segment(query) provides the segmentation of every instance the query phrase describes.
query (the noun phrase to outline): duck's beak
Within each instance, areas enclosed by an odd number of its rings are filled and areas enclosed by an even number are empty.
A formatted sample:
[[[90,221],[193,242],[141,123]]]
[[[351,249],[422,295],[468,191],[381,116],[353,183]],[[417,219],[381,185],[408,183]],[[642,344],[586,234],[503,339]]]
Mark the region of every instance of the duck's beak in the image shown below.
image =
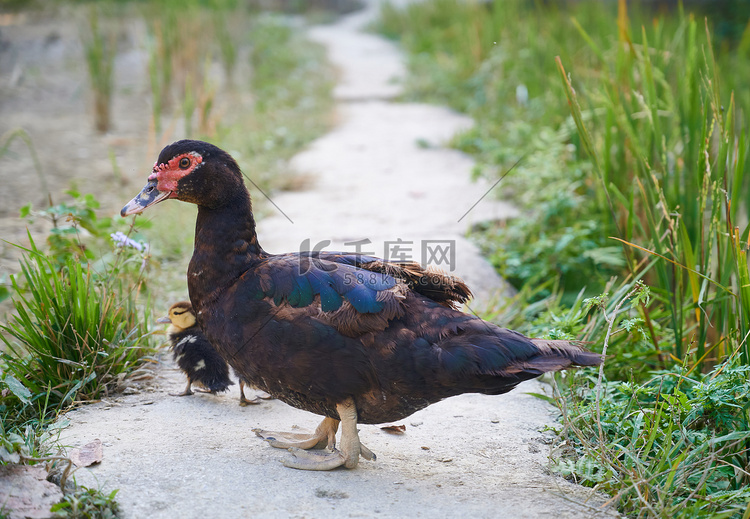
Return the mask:
[[[157,323],[171,323],[171,319],[168,317],[161,317],[156,320]]]
[[[157,188],[157,179],[149,180],[140,193],[127,203],[125,207],[121,210],[121,216],[124,217],[133,214],[138,214],[142,212],[147,208],[169,197],[173,193],[170,191],[159,191]]]

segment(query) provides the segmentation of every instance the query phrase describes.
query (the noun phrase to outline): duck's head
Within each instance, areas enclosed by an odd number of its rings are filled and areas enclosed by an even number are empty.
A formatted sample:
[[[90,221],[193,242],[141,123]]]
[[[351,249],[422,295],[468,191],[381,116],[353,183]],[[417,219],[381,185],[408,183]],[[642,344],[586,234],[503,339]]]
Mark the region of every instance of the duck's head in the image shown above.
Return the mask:
[[[169,333],[178,333],[195,325],[196,323],[196,318],[190,302],[183,301],[172,304],[168,312],[168,316],[157,319],[157,323],[169,323],[170,325],[167,331]]]
[[[161,152],[148,178],[148,182],[139,194],[132,199],[121,211],[122,217],[141,213],[147,208],[167,199],[177,199],[209,208],[221,207],[240,193],[246,193],[240,169],[236,162],[228,153],[213,145],[205,142],[192,140],[180,140],[165,147]]]

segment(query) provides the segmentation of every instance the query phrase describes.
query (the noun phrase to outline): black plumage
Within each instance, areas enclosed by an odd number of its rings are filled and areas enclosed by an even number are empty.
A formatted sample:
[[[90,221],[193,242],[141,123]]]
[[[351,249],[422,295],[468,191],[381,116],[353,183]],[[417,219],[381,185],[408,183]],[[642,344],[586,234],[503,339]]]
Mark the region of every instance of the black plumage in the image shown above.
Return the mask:
[[[317,455],[295,451],[296,458],[286,464],[298,468],[321,470],[338,466],[355,467],[360,455],[371,460],[375,456],[359,442],[356,423],[381,423],[401,419],[441,399],[468,392],[501,395],[522,381],[571,366],[599,364],[600,356],[586,351],[573,342],[535,340],[454,309],[471,295],[461,280],[411,264],[401,265],[366,256],[328,252],[305,252],[274,255],[265,252],[258,243],[250,199],[237,163],[226,152],[208,143],[185,140],[169,145],[162,151],[143,191],[122,209],[123,216],[137,213],[165,199],[175,198],[198,205],[194,253],[188,269],[188,289],[203,330],[219,352],[242,377],[286,403],[327,417],[312,436],[256,431],[277,448],[334,446],[339,420],[342,426],[341,449]]]
[[[228,390],[229,386],[233,384],[229,376],[229,370],[226,362],[211,345],[198,325],[190,302],[179,302],[171,305],[167,317],[160,318],[158,322],[171,324],[167,330],[167,335],[170,342],[174,360],[187,377],[187,385],[185,391],[174,396],[184,396],[193,394],[192,385],[197,384],[210,393],[220,393]]]

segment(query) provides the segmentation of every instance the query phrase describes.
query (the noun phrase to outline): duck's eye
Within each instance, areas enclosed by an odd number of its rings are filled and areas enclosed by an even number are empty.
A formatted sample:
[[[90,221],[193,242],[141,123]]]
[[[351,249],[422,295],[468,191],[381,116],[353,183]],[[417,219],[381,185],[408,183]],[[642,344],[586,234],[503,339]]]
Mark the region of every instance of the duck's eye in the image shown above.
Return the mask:
[[[186,157],[183,157],[179,162],[178,164],[181,169],[188,169],[191,163],[190,159]]]

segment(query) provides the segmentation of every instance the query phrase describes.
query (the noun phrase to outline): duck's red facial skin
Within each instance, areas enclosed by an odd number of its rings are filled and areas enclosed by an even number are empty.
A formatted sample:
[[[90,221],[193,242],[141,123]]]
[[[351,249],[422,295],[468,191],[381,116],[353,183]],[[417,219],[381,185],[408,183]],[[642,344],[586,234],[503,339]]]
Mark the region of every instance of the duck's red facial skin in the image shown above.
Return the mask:
[[[140,213],[147,208],[166,199],[178,197],[177,188],[180,180],[200,167],[204,158],[198,153],[193,151],[177,155],[165,163],[155,164],[148,178],[148,182],[141,192],[129,202],[121,211],[122,217]]]
[[[177,184],[179,180],[196,169],[203,161],[203,157],[198,152],[189,152],[175,156],[166,163],[159,164],[155,164],[148,180],[157,180],[157,189],[161,192],[173,192],[177,190]],[[187,159],[189,164],[182,160]]]

